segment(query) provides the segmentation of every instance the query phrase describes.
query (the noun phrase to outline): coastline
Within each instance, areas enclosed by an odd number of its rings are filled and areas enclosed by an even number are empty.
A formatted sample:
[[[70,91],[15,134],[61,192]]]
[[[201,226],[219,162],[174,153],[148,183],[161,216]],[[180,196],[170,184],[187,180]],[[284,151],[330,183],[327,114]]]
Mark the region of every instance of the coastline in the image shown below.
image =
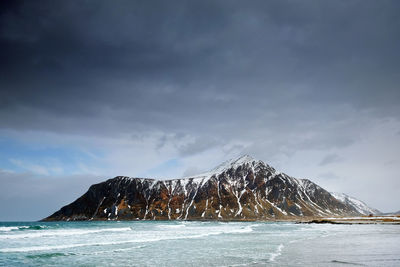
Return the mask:
[[[394,215],[392,216],[372,216],[350,217],[343,217],[319,218],[307,221],[299,222],[301,223],[313,224],[311,223],[319,224],[381,224],[400,225],[400,215]]]
[[[173,221],[183,221],[194,222],[198,221],[205,222],[226,222],[224,223],[233,222],[268,222],[272,223],[277,222],[289,222],[303,224],[368,224],[390,224],[395,225],[400,224],[400,215],[394,215],[390,216],[369,216],[347,217],[311,217],[280,219],[239,219],[205,219],[173,220],[165,220],[161,219],[157,220],[126,220],[122,219],[118,220],[103,220],[99,219],[85,220],[70,220],[70,222],[85,221],[89,222],[92,221],[161,221],[159,222],[166,221],[164,222]],[[68,222],[68,220],[50,220],[42,219],[37,222]]]

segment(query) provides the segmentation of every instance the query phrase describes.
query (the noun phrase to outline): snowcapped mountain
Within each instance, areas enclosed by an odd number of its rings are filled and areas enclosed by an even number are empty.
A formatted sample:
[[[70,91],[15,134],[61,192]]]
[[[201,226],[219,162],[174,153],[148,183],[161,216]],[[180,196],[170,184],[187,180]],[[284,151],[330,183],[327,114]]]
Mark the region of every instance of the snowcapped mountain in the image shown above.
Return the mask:
[[[119,176],[98,184],[92,185],[85,194],[72,203],[62,208],[44,220],[50,221],[55,220],[135,220],[139,219],[164,220],[250,220],[288,219],[309,216],[317,217],[349,215],[358,215],[363,214],[353,202],[343,201],[333,196],[327,191],[307,179],[296,179],[278,171],[261,161],[246,155],[236,159],[230,160],[218,166],[209,172],[185,178],[168,180],[161,180],[145,178],[133,178]]]
[[[367,215],[372,214],[378,214],[382,213],[379,210],[372,208],[368,206],[363,202],[353,197],[347,195],[343,193],[330,192],[333,197],[334,197],[343,203],[351,206],[361,214]]]

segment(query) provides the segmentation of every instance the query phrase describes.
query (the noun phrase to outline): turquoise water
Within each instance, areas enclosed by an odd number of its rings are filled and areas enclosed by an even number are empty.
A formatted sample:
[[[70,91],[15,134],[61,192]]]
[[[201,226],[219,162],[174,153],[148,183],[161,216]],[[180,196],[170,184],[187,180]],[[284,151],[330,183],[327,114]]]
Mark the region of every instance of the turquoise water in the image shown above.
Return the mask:
[[[164,266],[309,266],[338,266],[351,264],[373,266],[400,266],[400,225],[316,225],[288,223],[240,222],[223,223],[219,222],[198,222],[176,221],[163,222],[145,221],[133,222],[14,222],[0,223],[0,265],[5,266]]]

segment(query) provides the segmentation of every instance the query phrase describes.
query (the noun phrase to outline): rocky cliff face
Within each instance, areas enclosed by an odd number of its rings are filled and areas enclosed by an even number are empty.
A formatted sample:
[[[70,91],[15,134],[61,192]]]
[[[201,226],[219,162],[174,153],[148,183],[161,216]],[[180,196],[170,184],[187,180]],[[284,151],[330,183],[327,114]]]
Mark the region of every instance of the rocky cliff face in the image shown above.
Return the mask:
[[[210,172],[195,177],[169,180],[162,180],[124,177],[119,176],[101,183],[92,185],[85,194],[72,203],[62,208],[44,220],[50,221],[55,220],[177,220],[226,220],[287,219],[305,216],[313,216],[360,215],[359,211],[350,204],[340,201],[325,190],[309,180],[294,178],[279,172],[263,162],[244,155],[238,159],[229,161],[219,166]]]

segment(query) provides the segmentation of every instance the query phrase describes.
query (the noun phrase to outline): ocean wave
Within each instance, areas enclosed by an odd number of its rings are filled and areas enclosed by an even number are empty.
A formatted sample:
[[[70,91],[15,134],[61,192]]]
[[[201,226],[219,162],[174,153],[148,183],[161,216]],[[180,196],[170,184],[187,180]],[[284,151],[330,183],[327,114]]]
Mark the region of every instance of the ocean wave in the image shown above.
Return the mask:
[[[65,256],[76,255],[73,253],[62,253],[58,252],[56,253],[45,253],[41,254],[27,255],[26,258],[36,259],[39,258],[44,259],[56,257]]]
[[[4,253],[21,252],[45,251],[56,250],[74,248],[80,247],[97,246],[120,245],[133,243],[144,242],[149,242],[162,240],[164,239],[156,239],[152,240],[128,240],[124,241],[106,242],[84,243],[69,244],[63,245],[50,245],[38,246],[24,247],[4,248],[0,249],[0,252]],[[141,248],[146,247],[144,246],[138,246],[136,247],[131,247],[128,249]],[[113,252],[115,250],[109,250],[109,252]],[[92,254],[94,253],[89,253]]]
[[[16,230],[20,229],[18,228],[20,227],[13,226],[9,227],[1,226],[0,229],[0,231],[5,232]]]
[[[174,229],[187,227],[184,225],[159,225],[161,226],[157,226],[157,228],[166,229]]]
[[[42,230],[47,228],[46,226],[38,225],[31,225],[29,226],[0,226],[0,232],[5,232],[21,230],[21,231],[28,230]]]
[[[251,226],[244,227],[230,229],[228,228],[215,231],[211,231],[209,230],[206,232],[189,235],[186,234],[181,236],[165,236],[137,238],[133,240],[125,240],[110,242],[81,243],[75,244],[57,245],[39,246],[23,247],[1,248],[0,252],[6,253],[15,252],[21,252],[42,251],[55,250],[72,248],[90,246],[101,246],[118,245],[134,243],[142,243],[155,242],[167,240],[192,239],[201,238],[209,236],[225,234],[242,233],[248,233],[253,231]],[[111,229],[104,229],[101,231],[120,230],[131,230],[131,228],[115,228]],[[101,230],[97,230],[98,233]],[[31,234],[36,234],[35,232]],[[72,234],[77,234],[76,232]]]
[[[132,247],[122,248],[110,250],[96,251],[89,253],[79,253],[79,255],[95,255],[102,254],[115,253],[128,251],[138,249],[144,248],[147,246],[145,245],[139,245],[141,246],[136,246]]]
[[[282,245],[281,243],[277,248],[275,252],[271,253],[270,252],[270,256],[269,260],[270,262],[274,262],[276,258],[277,257],[281,255],[282,250],[284,247],[283,243]]]
[[[111,228],[97,229],[91,230],[87,229],[63,230],[51,230],[36,232],[29,232],[14,234],[10,234],[0,235],[0,239],[13,239],[34,238],[52,236],[66,236],[81,235],[97,233],[106,232],[116,232],[129,231],[133,230],[129,227],[125,227],[121,228]]]
[[[21,230],[43,230],[47,228],[46,226],[37,225],[34,225],[30,226],[19,226],[18,229]]]

